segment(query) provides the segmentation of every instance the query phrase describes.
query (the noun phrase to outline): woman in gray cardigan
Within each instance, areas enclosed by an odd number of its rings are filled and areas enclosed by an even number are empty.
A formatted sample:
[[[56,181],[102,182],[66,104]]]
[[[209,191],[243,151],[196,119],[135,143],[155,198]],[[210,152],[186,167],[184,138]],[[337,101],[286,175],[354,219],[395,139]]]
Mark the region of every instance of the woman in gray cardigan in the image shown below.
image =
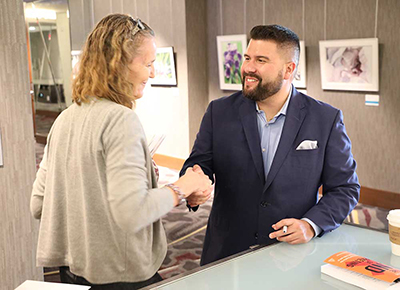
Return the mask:
[[[167,247],[165,234],[160,218],[167,213],[184,198],[195,192],[203,191],[206,199],[210,192],[210,181],[198,168],[190,169],[178,181],[162,188],[157,188],[157,181],[143,128],[132,107],[136,99],[142,97],[144,88],[149,77],[154,77],[155,44],[154,33],[145,23],[123,14],[111,14],[102,19],[88,37],[82,55],[78,74],[73,83],[73,104],[60,114],[50,130],[44,155],[32,189],[31,210],[33,216],[40,220],[40,227],[37,254],[37,266],[60,267],[62,282],[93,285],[92,289],[135,289],[161,280],[157,272],[166,255]]]

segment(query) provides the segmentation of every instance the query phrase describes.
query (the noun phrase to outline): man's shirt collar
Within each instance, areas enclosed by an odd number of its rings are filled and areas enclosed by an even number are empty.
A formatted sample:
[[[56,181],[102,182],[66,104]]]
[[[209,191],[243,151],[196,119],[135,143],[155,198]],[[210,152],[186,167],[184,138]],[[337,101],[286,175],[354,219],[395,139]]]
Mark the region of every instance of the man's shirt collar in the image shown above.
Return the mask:
[[[287,112],[288,105],[293,91],[292,86],[291,84],[289,94],[287,99],[284,104],[280,110],[274,117],[275,118],[281,115],[282,115],[286,116]],[[256,106],[257,113],[263,113],[263,111],[259,109],[257,102],[255,102]]]

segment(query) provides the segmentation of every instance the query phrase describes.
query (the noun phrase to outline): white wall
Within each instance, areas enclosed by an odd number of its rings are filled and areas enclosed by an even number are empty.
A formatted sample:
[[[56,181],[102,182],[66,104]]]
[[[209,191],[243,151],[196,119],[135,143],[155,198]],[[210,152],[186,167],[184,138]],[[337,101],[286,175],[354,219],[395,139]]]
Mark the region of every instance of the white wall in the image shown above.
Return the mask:
[[[57,25],[57,38],[60,50],[60,61],[62,74],[63,84],[66,106],[72,105],[72,91],[71,86],[72,80],[71,76],[72,70],[72,60],[71,53],[70,38],[69,19],[66,12],[58,12],[56,21]]]
[[[137,102],[136,114],[138,114],[149,141],[154,134],[165,134],[166,138],[156,153],[184,159],[189,155],[189,131],[188,126],[189,122],[188,117],[188,101],[187,94],[181,92],[179,88],[161,88],[148,86],[145,90],[144,96]]]

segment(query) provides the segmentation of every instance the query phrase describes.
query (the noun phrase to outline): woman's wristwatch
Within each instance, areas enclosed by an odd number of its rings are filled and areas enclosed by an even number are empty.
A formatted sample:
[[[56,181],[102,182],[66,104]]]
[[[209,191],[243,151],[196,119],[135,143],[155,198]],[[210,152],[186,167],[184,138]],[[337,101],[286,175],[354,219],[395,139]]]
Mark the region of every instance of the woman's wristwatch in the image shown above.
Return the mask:
[[[165,187],[168,187],[172,189],[177,196],[178,200],[178,205],[179,205],[186,201],[184,193],[183,193],[179,187],[172,183],[168,183],[170,184],[166,184]]]

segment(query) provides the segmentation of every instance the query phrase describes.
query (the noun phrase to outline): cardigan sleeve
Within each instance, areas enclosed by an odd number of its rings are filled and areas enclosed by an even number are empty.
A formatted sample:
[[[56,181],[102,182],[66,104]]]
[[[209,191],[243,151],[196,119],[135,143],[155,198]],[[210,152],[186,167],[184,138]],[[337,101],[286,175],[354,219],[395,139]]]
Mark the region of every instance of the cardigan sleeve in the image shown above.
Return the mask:
[[[174,206],[173,196],[168,188],[152,188],[151,177],[151,158],[147,147],[147,143],[144,132],[138,117],[132,110],[124,110],[121,115],[121,111],[109,118],[105,127],[102,138],[106,169],[107,187],[108,200],[111,212],[114,219],[118,226],[125,231],[130,233],[134,233],[155,222],[171,210]]]
[[[44,151],[43,158],[40,164],[39,169],[37,172],[35,182],[34,180],[33,188],[31,196],[30,204],[30,208],[31,214],[34,218],[39,219],[41,218],[43,203],[45,188],[46,177],[47,171],[47,153],[48,149],[47,150],[47,144],[44,149]]]

